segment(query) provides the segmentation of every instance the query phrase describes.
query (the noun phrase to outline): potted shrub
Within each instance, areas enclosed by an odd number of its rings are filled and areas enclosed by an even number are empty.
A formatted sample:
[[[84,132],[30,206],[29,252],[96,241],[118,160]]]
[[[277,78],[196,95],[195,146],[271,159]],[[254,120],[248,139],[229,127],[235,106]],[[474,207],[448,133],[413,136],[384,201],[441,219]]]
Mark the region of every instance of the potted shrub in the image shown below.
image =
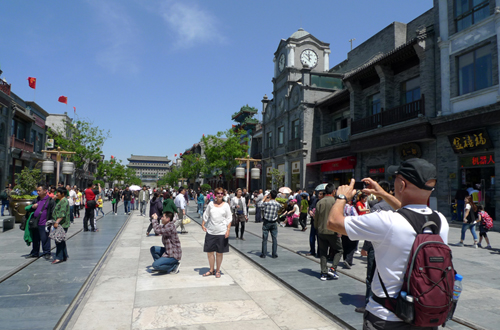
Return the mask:
[[[32,193],[36,191],[37,185],[41,177],[41,173],[39,169],[35,169],[31,170],[26,167],[17,175],[15,183],[16,183],[13,189],[10,196],[10,213],[15,216],[16,222],[21,223],[25,214],[25,207],[33,202],[33,201],[37,196]]]

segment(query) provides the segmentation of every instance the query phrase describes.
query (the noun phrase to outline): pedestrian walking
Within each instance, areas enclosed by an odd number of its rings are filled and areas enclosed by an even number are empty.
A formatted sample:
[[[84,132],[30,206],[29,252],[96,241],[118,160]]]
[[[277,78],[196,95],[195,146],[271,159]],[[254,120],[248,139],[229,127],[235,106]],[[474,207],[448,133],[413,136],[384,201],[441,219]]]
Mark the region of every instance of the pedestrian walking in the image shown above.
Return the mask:
[[[55,234],[54,239],[56,246],[56,252],[54,260],[51,264],[56,264],[65,261],[67,261],[68,257],[66,242],[66,234],[71,223],[70,218],[71,213],[69,203],[66,197],[67,193],[67,189],[62,187],[56,189],[56,204],[54,208],[52,218],[56,221],[52,224],[55,230],[63,231],[65,233]]]
[[[482,209],[484,208],[480,205],[477,206],[479,215],[481,216],[481,220],[479,228],[480,232],[478,247],[482,248],[482,244],[481,246],[483,236],[486,241],[487,245],[486,247],[487,249],[491,249],[490,241],[487,235],[487,233],[490,229],[488,228],[493,225],[492,224],[492,220],[493,221],[487,212]],[[491,223],[489,225],[488,227],[488,221],[489,222]]]
[[[77,195],[74,189],[69,185],[67,185],[66,188],[67,194],[66,198],[68,201],[70,209],[70,223],[74,223],[74,213],[75,201],[77,197]]]
[[[197,201],[197,211],[199,215],[200,218],[203,217],[204,207],[205,202],[205,198],[202,191],[201,190],[198,192]]]
[[[121,196],[119,189],[115,186],[113,191],[111,195],[112,197],[111,204],[112,202],[112,211],[114,215],[117,215],[118,204]]]
[[[365,311],[363,323],[365,329],[418,329],[411,324],[406,323],[393,312],[387,308],[384,302],[386,298],[394,298],[399,295],[412,246],[417,234],[410,223],[400,212],[385,211],[375,212],[361,216],[344,216],[344,207],[347,201],[352,199],[356,192],[353,179],[349,185],[340,186],[337,190],[337,200],[330,212],[328,222],[328,229],[348,236],[352,240],[370,240],[374,247],[378,275],[372,283],[372,289],[373,295],[370,299]],[[436,183],[437,174],[435,166],[422,159],[414,158],[406,161],[395,167],[389,167],[388,172],[395,177],[394,189],[395,196],[390,195],[371,178],[366,178],[362,180],[368,187],[362,191],[382,198],[395,209],[403,208],[420,219],[420,228],[427,219],[422,215],[427,215],[435,220],[440,228],[437,232],[444,243],[447,243],[449,227],[446,218],[438,212],[433,211],[426,205]],[[440,324],[433,326],[419,329],[437,329]],[[440,261],[436,261],[436,267]]]
[[[215,275],[217,279],[221,277],[221,273],[220,269],[223,259],[223,253],[229,252],[229,247],[228,238],[230,233],[232,213],[229,204],[223,201],[224,193],[222,188],[215,188],[216,197],[215,201],[209,203],[206,210],[203,215],[202,228],[206,233],[203,251],[207,253],[207,257],[209,262],[209,271],[202,275],[205,276]]]
[[[100,195],[99,194],[97,198],[96,213],[96,219],[99,214],[99,212],[101,212],[103,216],[105,215],[103,211],[103,197]]]
[[[324,197],[316,204],[315,223],[314,225],[318,232],[318,243],[321,273],[320,279],[324,281],[329,280],[335,280],[339,278],[337,271],[338,265],[343,252],[341,237],[340,233],[331,230],[327,228],[329,213],[335,202],[333,195],[335,191],[335,187],[333,183],[328,183],[325,188],[324,193]],[[332,267],[328,268],[327,264],[328,248],[330,248],[333,252],[333,256]]]
[[[319,201],[324,197],[324,191],[315,191],[315,194],[312,196],[309,210],[309,214],[311,218],[310,229],[309,241],[310,249],[309,253],[305,254],[308,256],[311,255],[317,258],[319,257],[319,247],[317,247],[318,237],[317,229],[314,224],[316,215],[316,206]]]
[[[174,202],[176,207],[177,207],[178,213],[178,217],[179,219],[176,224],[176,227],[180,226],[181,228],[181,234],[185,234],[188,233],[185,229],[183,222],[183,220],[186,215],[186,207],[187,205],[185,195],[185,191],[184,187],[180,187],[178,191],[178,195],[176,197]]]
[[[139,201],[140,206],[140,210],[141,216],[145,216],[146,214],[146,209],[150,199],[149,191],[148,191],[146,186],[144,185],[142,189],[139,193],[138,201]]]
[[[122,194],[122,200],[124,203],[124,212],[126,215],[130,214],[130,204],[132,197],[132,191],[130,191],[128,184]]]
[[[278,194],[276,190],[271,190],[271,192],[267,195],[265,197],[262,204],[263,214],[264,216],[262,229],[263,233],[262,240],[262,249],[260,257],[265,259],[267,255],[267,242],[269,233],[271,233],[272,241],[272,258],[277,258],[277,241],[278,227],[277,223],[278,219],[278,213],[282,206],[275,200]]]
[[[180,241],[178,237],[176,229],[173,223],[173,213],[168,212],[163,214],[161,220],[161,224],[158,223],[158,215],[154,212],[152,219],[152,223],[155,233],[160,234],[162,238],[163,247],[157,246],[151,246],[150,251],[154,261],[152,267],[155,271],[164,272],[168,274],[176,274],[179,272],[180,262],[182,255],[182,250]]]
[[[74,188],[76,195],[77,196],[75,200],[74,211],[74,218],[79,218],[80,216],[80,212],[82,200],[82,193],[81,193],[79,188],[75,185]]]
[[[245,223],[248,222],[248,212],[245,199],[242,195],[242,189],[238,188],[236,191],[236,196],[231,199],[230,204],[231,209],[233,212],[235,227],[236,239],[245,240],[243,236],[245,229]],[[239,231],[241,226],[241,232]]]
[[[264,198],[263,191],[261,188],[257,193],[257,195],[254,200],[256,209],[255,222],[258,223],[262,222],[262,202]]]
[[[307,218],[309,206],[308,197],[305,192],[302,195],[302,196],[300,204],[300,208],[299,223],[302,227],[302,231],[306,231],[307,229]]]
[[[471,196],[467,196],[465,199],[465,212],[463,220],[460,243],[459,241],[458,246],[464,246],[464,242],[466,231],[470,230],[474,240],[473,247],[476,248],[478,247],[477,244],[478,239],[475,228],[477,222],[481,222],[481,217],[479,213],[478,214],[478,209]]]

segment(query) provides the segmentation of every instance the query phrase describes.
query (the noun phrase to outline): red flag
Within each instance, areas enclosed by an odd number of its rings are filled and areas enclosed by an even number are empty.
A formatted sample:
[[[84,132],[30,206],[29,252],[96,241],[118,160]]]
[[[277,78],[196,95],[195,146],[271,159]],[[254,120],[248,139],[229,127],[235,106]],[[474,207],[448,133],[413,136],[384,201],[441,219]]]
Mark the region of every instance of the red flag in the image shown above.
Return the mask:
[[[74,112],[76,115],[76,107],[72,107],[74,108]]]
[[[173,155],[176,157],[177,157],[177,154]]]
[[[182,153],[180,153],[180,156],[182,156]]]
[[[67,104],[68,98],[65,96],[60,96],[58,100],[59,102]]]
[[[32,77],[28,77],[29,87],[33,89],[36,89],[36,78]]]

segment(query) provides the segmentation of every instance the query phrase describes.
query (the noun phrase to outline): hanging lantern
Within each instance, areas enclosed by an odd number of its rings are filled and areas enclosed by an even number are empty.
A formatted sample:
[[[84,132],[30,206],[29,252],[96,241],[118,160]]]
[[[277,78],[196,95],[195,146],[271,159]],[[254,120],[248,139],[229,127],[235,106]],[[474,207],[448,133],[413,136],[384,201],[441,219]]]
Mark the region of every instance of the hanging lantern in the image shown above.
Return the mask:
[[[54,173],[54,162],[52,161],[43,161],[42,164],[42,173]]]
[[[65,174],[73,174],[74,168],[74,163],[72,162],[64,162],[62,166],[62,173]]]
[[[254,179],[259,179],[260,177],[260,169],[258,168],[252,168],[251,171],[251,178]]]
[[[239,166],[237,167],[236,168],[236,178],[240,179],[244,179],[245,177],[245,169],[243,167]]]

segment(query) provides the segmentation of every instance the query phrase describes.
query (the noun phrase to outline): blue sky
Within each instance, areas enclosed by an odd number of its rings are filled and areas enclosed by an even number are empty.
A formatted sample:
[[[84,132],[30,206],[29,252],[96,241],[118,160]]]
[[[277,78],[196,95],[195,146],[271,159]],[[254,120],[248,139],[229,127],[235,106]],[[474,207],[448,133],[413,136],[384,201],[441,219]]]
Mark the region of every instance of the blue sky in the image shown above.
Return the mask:
[[[355,47],[394,21],[407,23],[432,8],[432,0],[370,0],[340,1],[336,0],[300,1],[226,0],[222,1],[182,0],[92,0],[8,1],[0,1],[0,21],[3,27],[1,36],[0,67],[13,92],[29,102],[35,96],[27,81],[28,76],[37,77],[36,102],[50,113],[67,113],[72,117],[74,105],[80,118],[92,121],[100,128],[111,131],[111,138],[103,145],[106,159],[112,155],[124,161],[132,154],[173,157],[200,140],[202,134],[214,134],[232,127],[231,115],[247,104],[261,110],[262,96],[272,94],[273,55],[281,39],[286,39],[301,27],[322,41],[331,44],[330,63],[331,67],[346,59],[350,48],[349,39],[354,38]],[[56,101],[60,95],[68,96],[68,106]]]

